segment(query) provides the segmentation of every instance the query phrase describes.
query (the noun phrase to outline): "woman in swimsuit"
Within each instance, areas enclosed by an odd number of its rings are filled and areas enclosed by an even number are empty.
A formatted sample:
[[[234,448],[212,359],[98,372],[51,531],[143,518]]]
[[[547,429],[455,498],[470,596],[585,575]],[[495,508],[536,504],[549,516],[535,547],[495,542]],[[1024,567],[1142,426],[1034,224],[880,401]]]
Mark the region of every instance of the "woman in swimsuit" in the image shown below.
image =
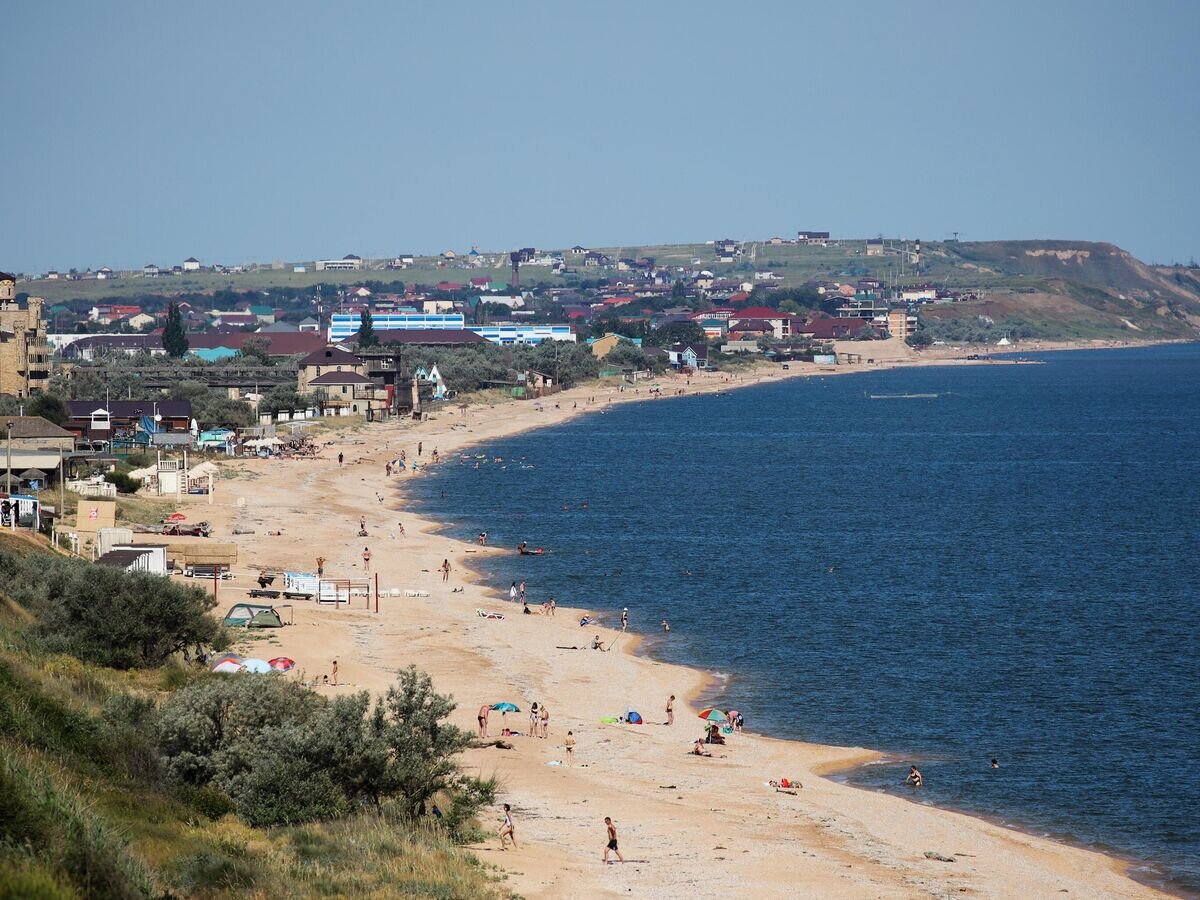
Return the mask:
[[[511,813],[510,804],[503,804],[504,814],[503,823],[499,831],[499,835],[501,840],[501,848],[506,850],[505,843],[505,837],[511,839],[514,850],[517,846],[515,838],[515,831]]]

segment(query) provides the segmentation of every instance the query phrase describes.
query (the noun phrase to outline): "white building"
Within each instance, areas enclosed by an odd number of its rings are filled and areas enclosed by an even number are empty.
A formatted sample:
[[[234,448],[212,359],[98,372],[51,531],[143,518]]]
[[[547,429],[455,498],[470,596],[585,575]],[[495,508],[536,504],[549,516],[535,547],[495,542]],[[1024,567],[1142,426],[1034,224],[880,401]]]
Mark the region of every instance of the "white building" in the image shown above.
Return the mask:
[[[201,267],[199,260],[193,257],[190,257],[184,261],[182,267],[184,271],[198,271]]]

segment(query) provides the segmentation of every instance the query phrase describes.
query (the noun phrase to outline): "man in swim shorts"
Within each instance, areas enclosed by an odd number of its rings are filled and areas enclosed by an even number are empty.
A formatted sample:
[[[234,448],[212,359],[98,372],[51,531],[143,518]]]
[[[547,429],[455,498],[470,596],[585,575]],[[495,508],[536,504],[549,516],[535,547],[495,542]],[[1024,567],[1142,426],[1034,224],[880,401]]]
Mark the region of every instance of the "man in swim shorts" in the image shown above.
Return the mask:
[[[611,818],[606,816],[604,820],[607,831],[608,841],[604,851],[603,860],[604,864],[609,864],[609,852],[615,853],[618,860],[624,863],[624,859],[618,847],[617,830]]]
[[[487,738],[487,734],[488,718],[491,706],[485,705],[480,708],[477,716],[479,729],[479,736],[482,740]]]

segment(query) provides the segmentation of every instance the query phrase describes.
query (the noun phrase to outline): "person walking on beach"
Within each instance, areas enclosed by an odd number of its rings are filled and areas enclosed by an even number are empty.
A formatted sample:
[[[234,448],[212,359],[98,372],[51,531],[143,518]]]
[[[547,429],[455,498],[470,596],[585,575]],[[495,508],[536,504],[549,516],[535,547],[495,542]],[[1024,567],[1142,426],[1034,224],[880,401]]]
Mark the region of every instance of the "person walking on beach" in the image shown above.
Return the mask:
[[[385,476],[390,477],[392,473],[392,467],[390,461],[385,464]]]
[[[915,765],[910,767],[910,771],[905,781],[906,784],[910,784],[915,788],[920,788],[923,784],[923,777]]]
[[[543,703],[540,714],[540,728],[541,730],[540,737],[544,739],[548,738],[548,725],[550,717],[547,706]]]
[[[449,562],[448,558],[444,558],[443,562],[440,568],[442,573],[442,581],[444,582],[448,581],[449,576],[451,569],[451,565]]]
[[[510,602],[516,603],[518,595],[518,591],[517,582],[513,581],[511,585],[509,594],[510,598]]]
[[[338,661],[333,659],[330,678],[330,682],[333,686],[337,686],[338,666]]]
[[[422,442],[418,442],[418,456],[419,458],[422,454],[423,446]]]
[[[538,725],[540,713],[538,701],[534,701],[532,704],[529,717],[530,723],[530,736],[538,737]]]
[[[480,739],[487,739],[488,719],[490,711],[490,705],[485,705],[480,708],[477,716],[478,720],[479,734]]]
[[[370,573],[370,563],[372,555],[368,547],[364,547],[362,554],[365,572]]]
[[[628,609],[624,607],[621,616],[621,623],[622,627],[621,629],[623,633],[627,631],[628,623],[629,622]]]
[[[551,596],[548,601],[549,606],[548,609],[548,613],[551,617],[555,616],[556,606],[556,602],[555,597]]]
[[[318,579],[319,578],[323,577],[325,560],[324,556],[318,556],[316,560],[316,567]]]
[[[511,815],[511,809],[509,804],[505,803],[503,806],[504,812],[503,822],[499,831],[499,835],[501,840],[501,850],[507,849],[504,842],[506,837],[512,841],[513,849],[517,848],[514,825]]]
[[[360,515],[360,533],[366,533],[365,519],[365,515]]]
[[[675,695],[671,694],[666,705],[667,722],[665,723],[669,726],[673,726],[674,716],[673,706],[674,708]]]
[[[573,766],[575,739],[572,731],[568,731],[565,741],[565,749],[568,766]]]
[[[521,580],[519,587],[519,596],[522,603],[525,603],[526,589],[526,584],[524,580]]]
[[[619,861],[623,863],[624,859],[619,849],[618,845],[617,830],[615,824],[610,817],[606,816],[604,820],[606,827],[608,840],[604,851],[603,858],[604,865],[610,864],[609,855],[610,852],[614,853]]]

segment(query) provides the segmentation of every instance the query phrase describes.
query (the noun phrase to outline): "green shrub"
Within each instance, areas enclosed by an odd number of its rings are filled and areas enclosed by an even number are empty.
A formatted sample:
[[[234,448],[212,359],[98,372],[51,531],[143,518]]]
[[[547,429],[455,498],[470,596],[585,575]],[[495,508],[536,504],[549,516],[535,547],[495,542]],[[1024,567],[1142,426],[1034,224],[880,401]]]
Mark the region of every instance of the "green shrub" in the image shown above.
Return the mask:
[[[5,858],[0,855],[0,900],[73,900],[78,895],[70,887],[62,883],[48,867],[27,859]]]
[[[68,653],[88,662],[121,669],[158,666],[186,646],[202,643],[221,648],[227,642],[222,627],[207,614],[216,602],[200,588],[180,586],[162,577],[95,566],[84,561],[38,555],[24,556],[0,550],[0,583],[4,583],[9,596],[30,611],[36,619],[33,633],[48,651]]]
[[[116,486],[118,493],[125,494],[134,494],[141,486],[141,480],[133,478],[123,472],[117,471],[105,473],[105,480],[110,483]]]
[[[406,816],[422,815],[435,797],[445,797],[449,814],[443,821],[453,835],[465,826],[478,808],[494,799],[495,782],[463,778],[453,758],[470,742],[467,733],[444,722],[455,705],[434,691],[429,677],[410,667],[374,706],[365,692],[328,701],[302,686],[270,677],[244,676],[206,680],[181,689],[163,705],[157,726],[158,744],[168,776],[183,785],[214,788],[227,795],[241,818],[252,825],[293,824],[340,817],[359,808],[380,808],[385,801],[393,801]]]

